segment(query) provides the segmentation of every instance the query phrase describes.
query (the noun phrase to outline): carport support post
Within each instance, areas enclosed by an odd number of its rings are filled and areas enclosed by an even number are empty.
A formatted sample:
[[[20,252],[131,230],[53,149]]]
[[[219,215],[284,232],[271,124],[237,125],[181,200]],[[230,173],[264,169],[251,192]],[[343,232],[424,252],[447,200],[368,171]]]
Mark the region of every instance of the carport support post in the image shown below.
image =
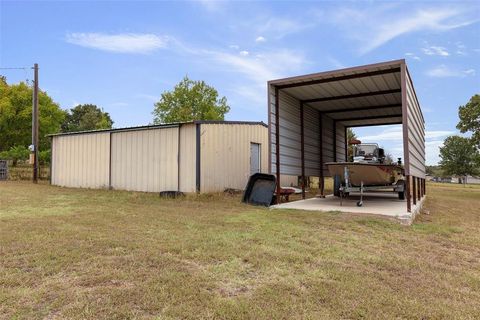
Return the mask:
[[[336,162],[337,160],[337,149],[336,140],[337,131],[336,120],[333,120],[333,162]]]
[[[276,203],[279,204],[280,202],[280,194],[281,190],[280,183],[280,153],[279,146],[280,142],[279,129],[280,128],[279,123],[279,91],[278,87],[275,87],[275,130],[276,128],[275,135],[276,157]]]
[[[406,191],[405,189],[407,201],[407,211],[410,212],[411,212],[411,203],[410,182],[410,176],[408,175],[406,175],[406,181],[405,185]]]
[[[304,104],[302,100],[300,103],[300,119],[301,139],[301,166],[302,186],[302,199],[305,199],[305,155],[304,134]]]
[[[322,113],[319,112],[319,155],[320,161],[319,166],[320,164],[319,181],[320,197],[322,198],[326,197],[324,195],[324,182],[323,161],[323,124]]]
[[[412,182],[413,188],[412,192],[413,196],[413,204],[416,205],[417,189],[416,191],[417,182],[416,184],[417,177],[413,176],[412,177]]]
[[[421,178],[417,178],[418,188],[418,197],[419,201],[421,199],[423,195],[422,194],[421,182]]]

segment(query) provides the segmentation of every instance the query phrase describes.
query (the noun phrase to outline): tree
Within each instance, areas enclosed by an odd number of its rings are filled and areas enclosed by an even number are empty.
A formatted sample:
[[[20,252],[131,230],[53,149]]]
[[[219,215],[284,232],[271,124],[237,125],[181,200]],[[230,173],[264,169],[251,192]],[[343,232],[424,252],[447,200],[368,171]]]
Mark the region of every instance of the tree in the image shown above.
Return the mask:
[[[456,136],[450,136],[445,139],[444,146],[440,148],[440,157],[441,159],[440,164],[442,169],[445,174],[461,176],[475,175],[480,173],[480,153],[472,140],[464,137]]]
[[[32,89],[27,83],[23,82],[11,85],[8,84],[5,77],[0,77],[0,151],[5,151],[15,146],[27,146],[31,144],[32,108]],[[49,148],[50,139],[46,135],[52,133],[56,133],[60,131],[62,123],[65,117],[65,111],[61,109],[57,103],[44,91],[39,91],[39,150],[44,150]]]
[[[386,153],[385,156],[384,163],[389,165],[394,164],[396,164],[396,161],[394,161],[393,157],[390,153]]]
[[[353,129],[349,128],[347,130],[347,141],[348,147],[347,149],[348,155],[347,159],[350,161],[353,161],[353,146],[350,142],[357,139],[357,137]]]
[[[457,129],[464,133],[468,131],[472,133],[472,137],[471,138],[476,145],[480,148],[480,94],[475,94],[466,105],[459,107],[459,116],[460,120],[457,125]]]
[[[218,91],[214,88],[208,85],[203,81],[193,81],[186,76],[175,86],[173,91],[166,91],[162,93],[161,98],[155,105],[153,113],[155,124],[190,121],[195,120],[224,120],[224,115],[229,112],[230,108],[227,104],[227,99],[224,97],[219,97]]]
[[[78,105],[73,108],[68,112],[64,122],[62,125],[62,131],[65,132],[84,131],[88,130],[107,129],[112,128],[113,122],[108,113],[93,104],[84,104],[82,105]]]
[[[12,146],[8,151],[4,151],[0,152],[0,159],[8,160],[12,160],[14,168],[16,166],[19,160],[25,160],[29,158],[29,156],[30,152],[28,148],[24,146]]]

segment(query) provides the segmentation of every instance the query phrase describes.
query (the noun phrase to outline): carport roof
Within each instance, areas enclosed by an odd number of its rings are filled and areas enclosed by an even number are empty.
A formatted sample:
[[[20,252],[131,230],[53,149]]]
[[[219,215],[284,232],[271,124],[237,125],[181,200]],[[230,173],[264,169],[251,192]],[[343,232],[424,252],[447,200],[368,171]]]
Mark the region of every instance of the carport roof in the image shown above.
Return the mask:
[[[299,100],[304,104],[312,107],[324,114],[348,127],[393,124],[402,124],[402,99],[401,76],[401,66],[405,64],[405,59],[392,61],[356,67],[287,78],[269,81],[269,84]]]

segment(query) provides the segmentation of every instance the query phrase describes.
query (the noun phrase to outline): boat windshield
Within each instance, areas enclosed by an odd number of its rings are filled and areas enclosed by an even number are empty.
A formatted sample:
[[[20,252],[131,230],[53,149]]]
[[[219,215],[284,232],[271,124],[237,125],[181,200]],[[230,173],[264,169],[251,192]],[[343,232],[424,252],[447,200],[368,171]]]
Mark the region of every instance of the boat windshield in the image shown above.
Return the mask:
[[[356,149],[355,156],[362,156],[367,158],[378,157],[377,153],[378,147],[375,145],[368,145],[364,144],[366,145],[357,145]]]

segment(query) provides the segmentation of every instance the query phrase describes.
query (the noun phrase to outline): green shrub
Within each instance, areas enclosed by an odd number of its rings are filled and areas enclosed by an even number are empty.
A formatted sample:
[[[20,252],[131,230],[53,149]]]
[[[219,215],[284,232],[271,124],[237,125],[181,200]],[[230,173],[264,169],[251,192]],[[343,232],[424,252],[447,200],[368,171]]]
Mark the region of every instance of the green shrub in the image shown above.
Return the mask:
[[[29,157],[30,152],[27,147],[23,146],[13,146],[7,151],[0,152],[0,157],[1,159],[12,160],[12,166],[16,166],[19,160],[27,160]]]

